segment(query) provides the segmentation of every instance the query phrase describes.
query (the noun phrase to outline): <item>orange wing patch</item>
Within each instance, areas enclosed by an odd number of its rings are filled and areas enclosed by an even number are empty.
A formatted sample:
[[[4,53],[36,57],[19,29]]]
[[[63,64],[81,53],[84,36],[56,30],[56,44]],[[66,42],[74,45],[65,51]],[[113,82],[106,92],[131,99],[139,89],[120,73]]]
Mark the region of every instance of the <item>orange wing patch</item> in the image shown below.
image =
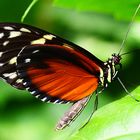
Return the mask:
[[[27,70],[27,74],[30,78],[33,85],[37,87],[39,90],[47,95],[54,97],[56,97],[63,100],[72,101],[76,101],[81,99],[91,94],[97,89],[98,85],[98,77],[92,75],[85,70],[78,66],[70,62],[60,59],[47,59],[47,62],[43,62],[48,66],[50,66],[49,67],[41,69],[36,67],[29,67]]]

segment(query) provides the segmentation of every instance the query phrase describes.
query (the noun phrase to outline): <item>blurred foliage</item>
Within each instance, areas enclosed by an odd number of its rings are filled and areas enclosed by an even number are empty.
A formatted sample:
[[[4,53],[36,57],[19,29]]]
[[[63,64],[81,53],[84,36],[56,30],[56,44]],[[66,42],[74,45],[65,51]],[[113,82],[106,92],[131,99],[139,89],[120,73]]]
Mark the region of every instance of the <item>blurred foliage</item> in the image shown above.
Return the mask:
[[[39,0],[30,11],[25,19],[24,23],[41,28],[64,38],[84,47],[86,49],[105,62],[112,53],[117,52],[128,28],[132,16],[138,4],[138,0],[131,1],[127,0],[119,1],[121,0],[113,1],[109,0],[105,2],[100,0],[80,1],[73,0],[69,1],[59,0],[52,1],[48,0]],[[75,132],[89,115],[93,107],[93,99],[88,105],[79,118],[68,128],[61,132],[55,132],[54,128],[57,121],[64,112],[70,105],[61,105],[45,104],[34,98],[26,91],[16,90],[1,80],[0,85],[0,140],[48,140],[67,140],[71,134]],[[127,55],[124,55],[122,60],[123,68],[119,75],[129,91],[131,91],[137,87],[140,83],[140,62],[139,64],[140,56],[140,33],[140,27],[139,18],[135,18],[137,19],[132,26],[124,48],[122,53],[135,50],[138,50]],[[31,2],[31,0],[0,0],[0,22],[20,22],[21,17]],[[118,99],[125,95],[125,90],[119,85],[118,81],[114,81],[99,97],[99,107]],[[138,13],[138,17],[140,17]]]
[[[33,0],[27,8],[24,13],[22,17],[21,18],[21,22],[24,22],[24,18],[25,19],[32,8],[38,1],[39,0]]]
[[[76,0],[69,0],[71,1],[63,0],[54,0],[54,5],[65,8],[69,8],[78,10],[79,11],[92,11],[100,13],[106,13],[112,15],[116,18],[122,19],[123,20],[127,19],[127,20],[132,18],[132,15],[136,9],[136,8],[139,4],[139,0],[135,0],[131,1],[127,0],[105,0],[107,1],[101,0],[80,0],[80,2]]]
[[[136,140],[140,139],[140,126],[138,122],[140,122],[140,102],[138,102],[133,99],[128,95],[127,96],[114,102],[107,105],[96,111],[93,116],[92,120],[71,139],[72,140],[83,140],[81,139],[90,140],[116,140],[114,139],[119,140],[123,138],[129,140],[131,139]],[[130,94],[132,94],[134,96],[138,99],[140,99],[140,86]],[[139,138],[137,135],[139,132]]]

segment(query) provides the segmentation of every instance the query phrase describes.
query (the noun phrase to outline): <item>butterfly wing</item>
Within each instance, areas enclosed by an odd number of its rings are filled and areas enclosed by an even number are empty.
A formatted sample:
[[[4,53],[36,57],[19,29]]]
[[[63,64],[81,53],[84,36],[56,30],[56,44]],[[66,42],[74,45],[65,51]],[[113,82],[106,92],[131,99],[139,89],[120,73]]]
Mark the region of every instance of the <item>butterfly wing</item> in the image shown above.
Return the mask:
[[[44,44],[46,41],[45,37],[43,40],[43,35],[47,35],[51,34],[47,32],[31,26],[22,24],[12,23],[0,23],[0,77],[1,77],[7,81],[8,83],[17,88],[21,89],[23,88],[22,81],[18,76],[16,70],[15,64],[16,62],[16,58],[18,54],[21,50],[23,48],[27,45],[39,43],[40,44]]]
[[[69,101],[74,102],[83,98],[87,96],[93,92],[97,88],[99,79],[100,72],[103,62],[98,59],[87,51],[76,45],[57,36],[53,35],[48,32],[39,29],[28,25],[13,23],[0,23],[0,76],[13,86],[19,89],[24,89],[26,88],[33,94],[44,101],[59,102],[67,102]]]
[[[21,51],[17,58],[17,70],[20,78],[23,79],[23,83],[27,90],[36,97],[42,100],[42,101],[46,101],[58,103],[75,102],[83,98],[88,96],[97,89],[99,80],[100,72],[100,68],[98,62],[99,61],[93,61],[90,57],[91,54],[86,51],[82,49],[80,50],[73,46],[66,44],[62,46],[61,45],[51,44],[46,44],[42,45],[34,45],[28,46]]]

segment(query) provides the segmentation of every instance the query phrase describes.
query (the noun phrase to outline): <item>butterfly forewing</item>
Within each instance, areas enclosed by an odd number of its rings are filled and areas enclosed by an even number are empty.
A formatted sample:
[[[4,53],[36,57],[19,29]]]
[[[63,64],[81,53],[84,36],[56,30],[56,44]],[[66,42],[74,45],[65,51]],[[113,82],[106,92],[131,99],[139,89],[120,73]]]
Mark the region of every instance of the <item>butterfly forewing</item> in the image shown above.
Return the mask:
[[[44,44],[46,41],[45,37],[43,40],[43,35],[49,35],[49,33],[41,30],[37,28],[22,24],[10,23],[0,23],[0,77],[4,78],[8,83],[17,88],[21,89],[23,88],[22,81],[18,76],[15,65],[18,53],[27,45],[39,43],[37,44]]]

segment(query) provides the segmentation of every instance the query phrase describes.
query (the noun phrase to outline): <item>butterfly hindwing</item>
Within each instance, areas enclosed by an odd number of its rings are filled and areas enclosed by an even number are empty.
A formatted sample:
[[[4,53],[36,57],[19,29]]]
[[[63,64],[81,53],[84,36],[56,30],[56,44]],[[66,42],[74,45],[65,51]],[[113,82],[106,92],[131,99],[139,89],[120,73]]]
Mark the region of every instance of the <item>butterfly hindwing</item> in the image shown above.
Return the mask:
[[[21,51],[17,58],[17,70],[20,78],[23,79],[23,83],[27,90],[32,94],[38,98],[39,98],[44,101],[48,101],[57,103],[62,102],[66,103],[67,102],[75,102],[93,93],[97,88],[99,80],[99,75],[100,73],[99,66],[95,63],[83,53],[67,45],[63,46],[51,44],[46,44],[44,45],[34,45],[28,46]]]

